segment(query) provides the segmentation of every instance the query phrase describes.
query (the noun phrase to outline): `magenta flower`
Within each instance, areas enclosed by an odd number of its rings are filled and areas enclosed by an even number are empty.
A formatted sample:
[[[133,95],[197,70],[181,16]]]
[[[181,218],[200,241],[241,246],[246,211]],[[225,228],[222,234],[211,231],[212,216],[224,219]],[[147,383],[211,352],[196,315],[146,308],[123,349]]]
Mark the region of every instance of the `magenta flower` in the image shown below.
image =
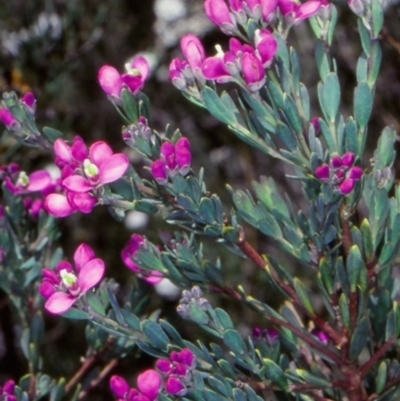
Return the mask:
[[[27,92],[20,100],[20,102],[30,114],[34,114],[34,113],[36,109],[36,100],[32,92]]]
[[[69,310],[76,301],[89,290],[99,283],[104,275],[105,267],[104,262],[100,259],[95,257],[93,250],[87,244],[81,244],[75,251],[74,257],[75,269],[68,261],[62,261],[58,263],[55,271],[46,268],[42,270],[43,278],[39,290],[43,297],[47,299],[45,307],[50,313],[57,314],[61,314]]]
[[[123,74],[121,77],[122,82],[131,90],[134,94],[138,92],[142,89],[147,78],[149,74],[149,66],[147,61],[143,56],[138,56],[133,59],[131,63],[126,66],[127,73]]]
[[[103,141],[99,141],[91,145],[88,156],[81,165],[82,169],[79,173],[83,175],[74,174],[69,176],[63,180],[62,184],[69,191],[77,193],[87,192],[93,189],[117,180],[122,177],[129,165],[129,161],[126,155],[122,154],[123,153],[114,154],[110,147]]]
[[[139,375],[137,381],[137,386],[140,392],[147,397],[150,401],[154,401],[156,399],[161,386],[161,376],[155,369],[149,369]]]
[[[329,164],[324,164],[320,166],[315,170],[315,176],[321,181],[329,179],[330,175],[330,169],[328,165]]]
[[[8,190],[15,194],[23,194],[41,191],[45,190],[52,184],[52,180],[50,175],[48,171],[44,170],[39,170],[32,173],[28,176],[25,172],[21,171],[16,178],[15,174],[11,174],[5,178],[5,184]]]
[[[303,20],[312,16],[317,13],[322,3],[322,0],[311,0],[304,3],[300,3],[295,0],[278,0],[278,4],[279,8],[289,23],[296,25]]]
[[[151,172],[155,180],[161,185],[165,185],[168,183],[168,179],[167,172],[166,164],[163,160],[159,159],[151,163]]]
[[[236,22],[231,15],[228,7],[224,0],[206,0],[204,4],[205,11],[208,18],[219,27],[224,33],[228,34],[232,34],[236,27]]]
[[[87,193],[77,193],[67,192],[66,195],[54,193],[47,196],[45,200],[45,210],[49,213],[57,217],[64,217],[68,216],[76,211],[79,211],[86,214],[90,213],[97,202],[97,200],[94,196]]]
[[[278,6],[278,0],[260,0],[261,5],[262,17],[265,22],[270,23],[273,18],[275,14],[275,12]]]
[[[187,61],[182,60],[178,58],[176,58],[171,61],[169,68],[169,76],[174,86],[179,90],[186,88],[187,84],[184,71],[188,68],[189,68],[189,65]]]
[[[128,242],[122,251],[121,256],[124,263],[128,268],[137,273],[140,273],[140,277],[141,277],[145,280],[151,284],[155,284],[161,281],[163,277],[159,271],[154,270],[149,272],[151,274],[144,276],[142,276],[143,269],[136,264],[133,259],[135,255],[140,248],[140,247],[144,242],[144,238],[140,235],[136,234],[132,234]]]
[[[184,396],[187,392],[186,386],[184,384],[179,378],[174,376],[169,376],[165,383],[165,389],[169,394],[179,396]]]
[[[312,328],[311,333],[319,339],[322,343],[327,344],[329,343],[329,338],[327,334],[323,331],[318,329],[313,329]]]
[[[131,63],[126,66],[127,72],[121,75],[119,73],[114,67],[107,65],[101,67],[98,72],[98,81],[104,92],[114,100],[119,101],[121,91],[124,86],[126,87],[134,93],[136,93],[142,89],[149,73],[149,66],[147,61],[143,56],[138,56],[133,59]]]
[[[12,380],[7,380],[2,387],[1,385],[0,388],[0,399],[6,401],[17,401],[17,398],[15,394],[15,382]]]
[[[7,128],[13,131],[17,131],[21,128],[21,124],[18,121],[8,109],[4,107],[3,106],[0,110],[0,119],[6,127]]]
[[[276,40],[270,31],[266,29],[260,30],[255,30],[255,38],[256,53],[259,57],[261,61],[264,68],[268,67],[272,62],[272,60],[276,52],[277,48],[277,42]]]
[[[255,54],[249,52],[245,52],[242,57],[241,61],[241,65],[243,77],[248,87],[251,92],[256,92],[264,85],[266,80],[265,73],[263,66],[260,60],[256,56]]]

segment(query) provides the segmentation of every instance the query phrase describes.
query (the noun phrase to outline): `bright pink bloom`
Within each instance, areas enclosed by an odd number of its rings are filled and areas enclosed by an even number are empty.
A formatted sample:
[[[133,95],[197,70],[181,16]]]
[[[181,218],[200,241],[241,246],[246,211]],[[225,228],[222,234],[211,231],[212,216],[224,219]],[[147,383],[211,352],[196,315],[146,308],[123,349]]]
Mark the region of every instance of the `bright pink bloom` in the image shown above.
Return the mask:
[[[15,401],[18,399],[15,395],[15,383],[13,380],[9,380],[5,382],[3,386],[0,386],[0,399],[4,400],[5,401]]]
[[[257,55],[247,52],[245,52],[242,57],[241,61],[241,65],[243,77],[250,91],[255,92],[259,90],[265,83],[266,80],[265,73],[263,66],[260,60],[255,56]]]
[[[91,212],[93,208],[97,203],[97,199],[93,196],[87,193],[76,193],[68,192],[67,195],[58,194],[56,193],[50,194],[46,197],[45,202],[45,208],[47,212],[57,217],[64,217],[68,216],[76,211],[79,211],[86,214]]]
[[[218,26],[223,32],[227,34],[231,34],[235,29],[236,24],[230,13],[229,9],[227,5],[224,0],[206,0],[204,4],[205,11],[208,18]]]
[[[311,333],[319,339],[322,343],[327,344],[329,343],[329,338],[327,334],[323,331],[318,329],[313,329],[312,328]]]
[[[260,0],[261,4],[262,14],[263,20],[268,23],[271,22],[272,19],[278,6],[278,0]]]
[[[343,181],[339,186],[339,190],[342,194],[346,195],[350,193],[353,189],[355,184],[354,180],[350,178],[347,178],[343,180]]]
[[[121,77],[122,82],[134,93],[138,92],[142,89],[147,78],[149,74],[149,66],[147,60],[141,56],[137,56],[132,60],[131,64],[126,67],[127,73],[123,74]]]
[[[270,31],[266,29],[256,30],[255,34],[255,38],[256,53],[260,58],[264,68],[268,67],[272,62],[272,60],[276,52],[277,48],[277,42],[276,40]]]
[[[201,69],[202,62],[205,58],[205,54],[203,46],[199,38],[192,34],[185,34],[181,39],[180,44],[182,52],[194,73]]]
[[[139,390],[142,394],[146,396],[152,401],[156,399],[161,386],[161,376],[157,371],[153,369],[149,369],[144,372],[138,376],[137,382],[137,386]]]
[[[123,153],[114,154],[110,147],[103,141],[99,141],[90,146],[88,158],[83,161],[81,175],[71,175],[64,179],[62,183],[68,191],[78,193],[87,192],[95,188],[115,181],[122,177],[129,165],[129,161],[126,155],[122,154]]]
[[[104,274],[105,268],[104,262],[100,259],[95,257],[93,250],[87,244],[81,244],[76,250],[74,256],[75,270],[69,262],[65,261],[59,262],[55,272],[49,269],[44,269],[42,273],[43,275],[42,283],[39,289],[41,293],[47,300],[44,307],[51,313],[56,314],[61,314],[69,310],[72,306],[81,296],[100,282]]]
[[[15,194],[23,194],[41,191],[45,191],[52,183],[51,175],[45,170],[39,170],[32,173],[28,176],[22,170],[16,177],[16,174],[11,174],[5,177],[5,185],[9,191]]]
[[[278,0],[278,5],[282,13],[289,21],[295,25],[303,20],[312,16],[317,13],[321,5],[322,1],[320,0],[311,0],[304,3],[300,3],[295,0]]]
[[[345,165],[346,167],[350,167],[353,165],[355,158],[355,157],[354,153],[350,152],[348,152],[344,154],[341,159],[344,166]]]
[[[188,62],[180,59],[176,58],[171,61],[169,68],[169,76],[171,80],[175,87],[180,90],[184,89],[187,85],[187,83],[184,72],[189,66]]]
[[[143,269],[136,264],[133,259],[135,255],[140,248],[144,241],[144,238],[140,235],[136,234],[132,234],[128,242],[121,252],[121,256],[123,261],[128,268],[137,273],[142,273]],[[156,284],[162,280],[162,274],[158,271],[154,270],[149,272],[151,274],[141,277],[145,280],[151,284]]]
[[[115,98],[119,98],[122,87],[122,80],[120,75],[118,71],[113,67],[108,65],[103,65],[98,72],[98,80],[104,92],[109,96]]]
[[[352,180],[357,180],[361,179],[361,178],[363,174],[363,170],[361,167],[355,166],[353,167],[351,167],[348,173],[349,178],[354,179]]]
[[[224,56],[222,57],[218,55],[217,56],[211,57],[205,59],[202,65],[202,71],[205,78],[209,80],[215,80],[219,83],[224,83],[228,82],[232,80],[232,76],[226,65],[224,60]]]

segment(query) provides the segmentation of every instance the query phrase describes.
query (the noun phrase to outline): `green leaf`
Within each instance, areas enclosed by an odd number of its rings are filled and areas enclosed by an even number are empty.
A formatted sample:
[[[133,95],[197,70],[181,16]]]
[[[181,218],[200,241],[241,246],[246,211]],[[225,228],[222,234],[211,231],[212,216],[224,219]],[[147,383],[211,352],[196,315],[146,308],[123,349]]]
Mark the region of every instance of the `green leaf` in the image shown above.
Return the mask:
[[[349,307],[348,308],[349,302],[344,293],[343,292],[340,296],[339,301],[339,307],[343,323],[345,327],[349,330],[350,326],[350,322]]]
[[[216,308],[215,311],[219,321],[224,328],[225,329],[233,329],[234,327],[232,321],[230,317],[224,310],[220,308]]]
[[[325,44],[322,40],[318,39],[316,43],[315,52],[315,57],[320,77],[323,82],[327,79],[326,78],[330,72],[330,65]]]
[[[293,282],[296,293],[302,305],[312,314],[314,314],[313,307],[312,305],[306,289],[304,285],[298,278],[294,278]]]
[[[301,117],[300,119],[299,113],[294,101],[291,97],[286,94],[284,94],[284,111],[287,118],[292,129],[299,135],[303,135]]]
[[[211,224],[215,222],[215,212],[214,205],[212,200],[206,197],[203,197],[200,202],[199,209],[199,214],[201,219],[207,224]]]
[[[387,368],[386,361],[382,361],[379,366],[376,379],[376,393],[379,394],[384,390],[386,384],[387,376]]]
[[[298,147],[296,138],[292,131],[291,130],[287,125],[280,121],[277,124],[276,129],[276,133],[278,137],[282,140],[289,150],[293,151]]]
[[[159,322],[162,328],[167,335],[172,339],[174,343],[183,348],[185,347],[185,345],[178,331],[170,324],[165,320],[161,319],[160,318]]]
[[[320,88],[318,92],[319,96],[319,100],[322,110],[327,121],[334,124],[339,108],[340,98],[341,94],[340,87],[337,75],[334,73],[329,73],[326,78],[325,83],[319,83],[318,87]]]
[[[137,123],[138,119],[138,107],[135,99],[131,91],[125,88],[121,90],[121,96],[122,106],[125,112],[131,123]]]
[[[229,330],[226,330],[223,336],[224,343],[228,346],[228,348],[234,352],[235,353],[241,355],[246,352],[246,346],[242,338],[238,333],[237,331],[232,329],[227,329]]]
[[[235,124],[236,120],[234,115],[232,111],[226,107],[219,97],[218,94],[209,87],[205,86],[202,91],[202,97],[204,104],[210,113],[216,118],[220,121],[226,124],[231,125]]]
[[[142,331],[146,336],[149,340],[152,346],[163,351],[167,351],[169,343],[169,339],[160,326],[155,322],[151,320],[143,320],[140,325]]]
[[[60,316],[70,319],[82,320],[86,320],[90,318],[90,316],[88,313],[81,310],[75,308],[71,308]]]
[[[244,393],[243,391],[238,388],[234,388],[233,391],[233,393],[234,401],[247,401],[247,397]]]
[[[91,291],[87,293],[87,298],[89,306],[93,309],[92,310],[98,314],[105,316],[106,313],[105,310],[104,306],[101,301],[96,295],[94,292]]]
[[[365,256],[367,260],[372,258],[373,256],[374,251],[372,237],[369,222],[365,217],[362,222],[360,227],[364,251]]]
[[[208,315],[199,305],[193,303],[189,303],[189,318],[200,325],[206,325],[210,320],[209,316]]]
[[[384,19],[384,12],[381,4],[380,1],[372,1],[371,3],[372,19],[372,32],[373,38],[377,38],[382,28]]]
[[[356,327],[352,336],[350,345],[349,354],[351,360],[356,360],[359,355],[363,349],[366,345],[370,336],[367,318],[363,317],[359,322]]]
[[[356,121],[360,127],[360,128],[364,129],[367,125],[371,114],[373,101],[372,93],[370,87],[366,81],[361,81],[357,86],[354,92],[354,112]]]
[[[308,383],[323,388],[327,388],[331,387],[331,383],[325,379],[321,377],[319,377],[305,370],[301,369],[297,369],[295,370],[298,376],[299,376]]]
[[[357,21],[359,32],[360,37],[363,50],[367,57],[371,56],[370,55],[370,46],[371,42],[370,35],[368,31],[365,27],[363,23],[361,18],[358,18]]]
[[[42,131],[46,138],[52,143],[53,143],[57,140],[56,139],[62,138],[64,135],[63,133],[53,128],[49,127],[43,127]]]
[[[346,263],[346,266],[350,288],[351,292],[355,292],[358,284],[359,284],[359,280],[361,271],[365,266],[359,249],[357,245],[353,245],[350,250]]]
[[[265,367],[267,377],[275,384],[284,391],[287,392],[289,391],[289,387],[288,382],[283,371],[280,366],[270,359],[266,358],[263,358],[263,363]]]
[[[114,294],[109,287],[108,289],[107,287],[107,292],[108,298],[110,302],[112,308],[115,314],[116,319],[120,325],[121,325],[125,326],[126,324],[125,320],[122,313],[121,314],[121,309],[116,298]]]

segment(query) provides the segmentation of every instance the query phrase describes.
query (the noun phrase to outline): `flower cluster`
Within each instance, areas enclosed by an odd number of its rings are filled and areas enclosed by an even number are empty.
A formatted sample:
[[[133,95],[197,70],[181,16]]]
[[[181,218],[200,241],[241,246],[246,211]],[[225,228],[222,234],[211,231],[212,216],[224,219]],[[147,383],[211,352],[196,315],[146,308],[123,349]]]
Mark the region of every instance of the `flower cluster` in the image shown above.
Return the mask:
[[[141,245],[144,243],[144,237],[140,235],[136,234],[132,234],[128,242],[124,248],[121,253],[122,260],[128,268],[137,273],[141,277],[148,282],[152,284],[156,284],[162,280],[162,274],[158,271],[150,271],[148,275],[142,275],[143,270],[134,262],[134,258]]]
[[[61,139],[57,139],[54,144],[54,149],[56,156],[55,162],[61,170],[62,186],[65,194],[59,194],[55,193],[51,194],[46,197],[45,206],[48,212],[58,217],[65,217],[76,211],[80,211],[84,213],[90,213],[97,202],[96,190],[104,185],[115,181],[122,177],[129,165],[128,157],[121,153],[113,154],[112,150],[105,142],[101,141],[96,142],[88,149],[80,137],[76,135],[71,146]]]
[[[50,313],[57,314],[62,314],[69,310],[76,301],[90,289],[99,283],[104,275],[105,267],[104,263],[100,258],[96,258],[93,251],[88,245],[83,243],[75,250],[74,259],[75,268],[67,261],[62,261],[57,264],[55,271],[45,267],[42,272],[43,278],[39,290],[42,296],[47,299],[45,307]]]
[[[122,89],[125,87],[134,93],[134,94],[138,92],[143,88],[145,80],[147,79],[149,72],[149,66],[147,61],[143,56],[138,56],[133,59],[131,63],[128,63],[125,67],[127,72],[121,75],[114,67],[105,64],[98,72],[98,80],[104,92],[114,101],[119,102]]]
[[[153,401],[156,399],[161,387],[162,381],[160,374],[155,369],[148,369],[137,377],[137,385],[138,389],[129,387],[128,383],[122,377],[115,375],[110,378],[110,387],[114,394],[118,397],[118,401]]]
[[[146,142],[150,140],[152,136],[152,131],[148,124],[146,118],[142,116],[139,116],[137,124],[131,124],[128,126],[123,128],[122,135],[123,140],[125,141],[126,145],[130,147],[135,148],[136,142],[138,138],[143,138]]]
[[[353,166],[355,160],[355,156],[353,152],[348,152],[341,156],[335,155],[331,157],[329,164],[325,163],[315,169],[315,176],[320,180],[331,185],[334,189],[339,191],[341,194],[346,195],[350,193],[353,189],[356,181],[360,180],[363,174],[363,169],[357,166]]]
[[[266,79],[265,74],[265,68],[270,66],[277,49],[277,44],[276,40],[270,31],[266,29],[259,29],[255,31],[254,40],[254,48],[248,44],[242,44],[237,38],[231,38],[229,44],[229,51],[224,53],[219,45],[217,48],[217,55],[206,58],[204,49],[201,42],[195,35],[189,34],[185,35],[180,41],[182,52],[186,59],[182,60],[178,58],[173,59],[170,65],[170,77],[174,85],[181,90],[193,86],[193,77],[197,79],[200,84],[204,84],[205,80],[211,80],[221,83],[233,81],[252,92],[259,90],[264,84]]]
[[[3,401],[15,401],[18,399],[15,395],[15,384],[13,380],[9,380],[5,382],[3,386],[0,386],[0,400]]]
[[[210,309],[210,305],[207,299],[203,298],[203,294],[201,290],[198,286],[194,286],[191,290],[183,290],[181,299],[179,300],[179,304],[177,308],[177,312],[184,318],[188,317],[190,315],[190,311],[192,307],[198,308],[206,312]]]
[[[175,145],[170,142],[166,141],[161,145],[160,154],[160,159],[154,161],[151,165],[151,171],[154,178],[160,185],[166,185],[169,177],[170,179],[178,173],[184,176],[190,171],[191,158],[190,143],[186,137],[181,137],[176,143]]]
[[[186,348],[178,352],[173,350],[169,355],[169,359],[158,359],[156,363],[157,368],[165,378],[165,389],[168,394],[180,396],[186,395],[187,387],[190,383],[192,378],[191,372],[196,366],[196,362],[195,357],[192,351]]]
[[[168,394],[177,396],[181,396],[185,395],[187,391],[187,387],[190,383],[192,377],[191,372],[196,367],[196,362],[195,357],[191,350],[185,348],[178,352],[173,350],[169,355],[169,359],[157,359],[156,366],[159,372],[153,369],[149,369],[139,375],[137,379],[137,388],[131,388],[124,378],[116,375],[112,376],[110,380],[110,388],[117,397],[119,401],[152,401],[156,400],[159,393],[164,390]]]
[[[274,21],[277,17],[283,16],[287,24],[293,25],[297,24],[303,20],[312,16],[316,13],[321,5],[327,2],[324,0],[311,0],[302,4],[295,0],[229,0],[229,6],[222,0],[206,0],[204,4],[205,11],[209,19],[219,27],[221,31],[229,35],[234,34],[237,30],[237,25],[241,25],[245,27],[249,18],[258,22],[264,26],[269,24]]]

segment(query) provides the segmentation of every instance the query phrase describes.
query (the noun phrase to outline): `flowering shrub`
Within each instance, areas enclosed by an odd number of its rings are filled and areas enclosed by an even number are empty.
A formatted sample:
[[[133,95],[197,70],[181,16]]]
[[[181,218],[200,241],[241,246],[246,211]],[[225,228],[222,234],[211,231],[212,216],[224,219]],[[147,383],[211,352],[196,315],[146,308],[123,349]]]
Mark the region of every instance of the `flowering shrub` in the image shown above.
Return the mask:
[[[109,64],[100,68],[97,81],[123,120],[122,136],[127,151],[116,154],[104,140],[87,146],[79,135],[68,141],[58,130],[35,126],[36,99],[31,92],[20,98],[13,92],[3,94],[0,117],[9,135],[22,144],[39,148],[51,154],[60,174],[55,178],[46,170],[24,173],[15,162],[1,167],[2,205],[0,212],[0,283],[22,328],[21,349],[28,363],[28,375],[8,379],[0,389],[0,400],[84,399],[92,388],[109,378],[109,387],[117,400],[136,401],[192,400],[197,401],[257,401],[273,398],[279,400],[353,401],[398,400],[400,390],[398,285],[393,273],[400,250],[400,192],[393,173],[396,133],[393,127],[383,128],[371,163],[363,159],[381,59],[379,36],[384,21],[381,1],[349,1],[348,7],[356,16],[362,51],[356,67],[356,85],[353,98],[353,116],[341,115],[341,90],[336,62],[330,53],[338,14],[335,5],[325,0],[312,0],[302,3],[292,0],[204,0],[205,14],[229,38],[229,51],[217,46],[217,55],[207,57],[201,39],[190,32],[181,38],[182,57],[171,60],[169,74],[172,82],[189,101],[206,109],[249,147],[287,166],[287,175],[301,187],[302,203],[283,195],[272,178],[260,177],[250,192],[227,187],[231,197],[230,208],[224,207],[218,195],[208,191],[202,170],[194,168],[190,141],[178,130],[159,133],[151,128],[150,101],[142,91],[149,72],[149,63],[141,56],[134,58],[123,75]],[[58,220],[76,213],[91,213],[94,208],[106,206],[119,222],[131,210],[157,215],[176,229],[162,234],[160,243],[154,244],[145,236],[134,233],[120,253],[122,262],[136,275],[154,286],[167,279],[182,290],[175,317],[199,327],[213,339],[207,344],[177,330],[159,310],[146,315],[140,307],[147,297],[134,285],[128,294],[119,291],[115,279],[106,275],[105,264],[85,242],[78,245],[72,264],[57,246],[60,232]],[[83,320],[88,348],[80,368],[69,381],[49,375],[43,362],[46,333],[42,312],[58,320]],[[239,258],[248,258],[268,279],[269,287],[260,289],[285,297],[285,302],[277,309],[257,298],[241,285],[230,287],[222,261],[207,255],[204,239],[220,244]],[[318,88],[319,116],[313,117],[308,87],[301,82],[300,63],[295,49],[289,46],[291,29],[308,20],[315,35],[315,59],[319,77]],[[263,321],[248,334],[234,326],[241,319],[212,304],[211,292],[250,309]],[[131,387],[131,378],[113,373],[122,358],[132,358],[143,353],[155,359],[136,378],[136,387]],[[249,227],[276,244],[276,254],[264,254],[253,246]],[[147,168],[136,173],[127,156],[129,147],[140,155]],[[310,282],[293,276],[289,263],[308,268]],[[102,356],[104,367],[87,374]]]

